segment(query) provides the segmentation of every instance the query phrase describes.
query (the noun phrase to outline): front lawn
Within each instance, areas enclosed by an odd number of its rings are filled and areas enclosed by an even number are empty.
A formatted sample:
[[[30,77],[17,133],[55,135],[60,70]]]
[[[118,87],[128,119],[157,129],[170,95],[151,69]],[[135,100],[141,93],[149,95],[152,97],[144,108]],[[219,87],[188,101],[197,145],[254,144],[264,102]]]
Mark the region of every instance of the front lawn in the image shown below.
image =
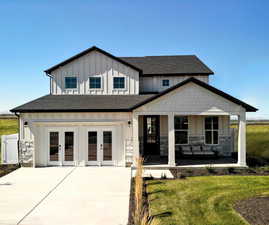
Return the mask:
[[[11,134],[18,133],[18,120],[16,119],[0,119],[0,136],[2,135],[6,135]]]
[[[269,125],[247,125],[247,152],[249,156],[260,157],[262,157],[269,160]]]
[[[233,204],[239,200],[255,196],[269,195],[269,176],[205,176],[203,177],[192,177],[184,179],[174,180],[146,180],[150,214],[156,217],[162,225],[233,225],[248,224],[238,214],[233,208]]]
[[[1,135],[6,135],[18,133],[18,120],[16,119],[0,119],[0,154],[1,152]],[[0,155],[0,163],[1,161],[1,153]]]

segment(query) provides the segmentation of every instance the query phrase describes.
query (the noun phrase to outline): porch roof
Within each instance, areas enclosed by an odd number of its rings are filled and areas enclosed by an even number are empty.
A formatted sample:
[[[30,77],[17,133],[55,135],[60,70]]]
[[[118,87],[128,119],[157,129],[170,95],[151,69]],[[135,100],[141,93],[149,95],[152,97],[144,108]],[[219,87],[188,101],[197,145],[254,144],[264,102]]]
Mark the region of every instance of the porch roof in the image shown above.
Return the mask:
[[[15,108],[10,111],[12,112],[129,112],[131,107],[153,96],[152,94],[146,94],[142,95],[47,95],[39,98]]]
[[[232,102],[245,108],[247,112],[254,112],[258,110],[254,107],[218,89],[217,89],[210,85],[195,78],[191,77],[174,86],[163,91],[158,94],[151,94],[129,95],[47,95],[22,105],[11,110],[11,112],[130,112],[160,97],[165,95],[174,90],[191,82],[192,82]]]

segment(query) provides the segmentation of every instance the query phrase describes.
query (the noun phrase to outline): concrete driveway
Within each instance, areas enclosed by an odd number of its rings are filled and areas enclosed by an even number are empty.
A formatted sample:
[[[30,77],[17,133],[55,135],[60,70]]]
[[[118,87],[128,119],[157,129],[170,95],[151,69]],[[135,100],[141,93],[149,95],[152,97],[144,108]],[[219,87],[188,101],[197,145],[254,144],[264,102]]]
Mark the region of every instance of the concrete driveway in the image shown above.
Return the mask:
[[[13,225],[17,224],[24,225],[58,225],[62,224],[67,225],[126,225],[128,219],[130,180],[130,169],[117,167],[48,167],[44,168],[21,168],[1,178],[0,179],[0,225]]]

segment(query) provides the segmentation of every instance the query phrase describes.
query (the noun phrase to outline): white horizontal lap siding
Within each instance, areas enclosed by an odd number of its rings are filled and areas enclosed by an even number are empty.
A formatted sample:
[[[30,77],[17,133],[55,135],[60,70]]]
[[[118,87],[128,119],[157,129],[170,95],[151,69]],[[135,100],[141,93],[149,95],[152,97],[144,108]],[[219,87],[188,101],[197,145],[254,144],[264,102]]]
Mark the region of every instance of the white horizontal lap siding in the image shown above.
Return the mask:
[[[134,111],[142,113],[145,112],[163,112],[161,113],[169,112],[173,112],[181,114],[190,115],[225,115],[232,114],[237,115],[243,109],[238,105],[218,95],[213,93],[208,90],[193,83],[189,83],[157,99],[152,101],[147,104],[142,106]]]
[[[180,75],[182,76],[160,76],[144,77],[140,78],[140,91],[143,92],[158,92],[162,91],[179,83],[193,76],[187,76],[189,75],[184,76]],[[208,83],[208,76],[204,76],[203,75],[199,76],[195,76],[195,78],[202,81],[206,83]],[[169,86],[167,87],[163,87],[162,84],[162,80],[169,80]]]
[[[115,94],[139,94],[139,72],[97,51],[93,51],[59,68],[52,72],[53,77],[51,84],[52,94],[94,94],[98,95]],[[66,76],[76,76],[78,82],[77,89],[67,90],[66,91],[64,81]],[[101,89],[89,89],[89,77],[96,76],[101,77],[102,86]],[[121,90],[117,90],[113,89],[113,77],[125,77],[125,88]]]
[[[121,166],[124,165],[124,147],[125,140],[132,140],[132,126],[128,126],[128,121],[132,121],[132,113],[121,113],[21,113],[21,123],[26,121],[31,125],[29,128],[31,133],[32,129],[36,129],[32,136],[32,140],[34,140],[35,144],[35,150],[36,166],[46,166],[48,162],[48,131],[49,127],[73,127],[77,128],[79,144],[78,148],[83,147],[81,148],[86,149],[86,145],[87,141],[85,134],[87,128],[94,126],[113,127],[115,128],[115,158],[116,163]],[[79,161],[83,161],[86,153],[79,152]],[[29,134],[26,138],[30,139]],[[93,123],[89,123],[87,122],[95,122]],[[23,132],[23,129],[20,131]]]

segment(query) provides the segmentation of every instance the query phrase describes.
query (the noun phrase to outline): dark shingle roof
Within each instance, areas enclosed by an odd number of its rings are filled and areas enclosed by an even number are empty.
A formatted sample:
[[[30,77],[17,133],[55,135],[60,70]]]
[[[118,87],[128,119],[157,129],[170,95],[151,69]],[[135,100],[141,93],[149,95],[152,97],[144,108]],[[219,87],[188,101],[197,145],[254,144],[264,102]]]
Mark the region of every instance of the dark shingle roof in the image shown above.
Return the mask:
[[[121,59],[143,70],[143,75],[163,75],[170,74],[168,75],[189,74],[213,74],[213,71],[206,66],[197,56],[193,55],[176,55],[172,56],[156,56],[134,57],[118,57]]]
[[[22,105],[15,108],[10,111],[12,112],[119,112],[130,111],[130,108],[139,103],[153,96],[152,94],[146,94],[144,95],[48,95],[44,96]]]
[[[126,65],[138,71],[139,71],[140,75],[171,75],[190,74],[194,75],[203,74],[213,74],[213,71],[208,68],[197,56],[193,55],[186,55],[164,56],[155,56],[133,57],[117,57],[95,46],[87,49],[79,53],[48,69],[44,71],[49,74],[54,70],[69,63],[74,60],[82,56],[87,54],[92,51],[98,51],[105,55]]]
[[[47,95],[15,108],[10,111],[13,112],[129,112],[162,96],[180,87],[192,82],[218,95],[223,97],[236,104],[240,105],[245,108],[247,112],[254,112],[258,110],[254,107],[222,91],[217,89],[210,85],[195,78],[192,77],[181,82],[174,86],[163,91],[158,94],[130,95]]]

